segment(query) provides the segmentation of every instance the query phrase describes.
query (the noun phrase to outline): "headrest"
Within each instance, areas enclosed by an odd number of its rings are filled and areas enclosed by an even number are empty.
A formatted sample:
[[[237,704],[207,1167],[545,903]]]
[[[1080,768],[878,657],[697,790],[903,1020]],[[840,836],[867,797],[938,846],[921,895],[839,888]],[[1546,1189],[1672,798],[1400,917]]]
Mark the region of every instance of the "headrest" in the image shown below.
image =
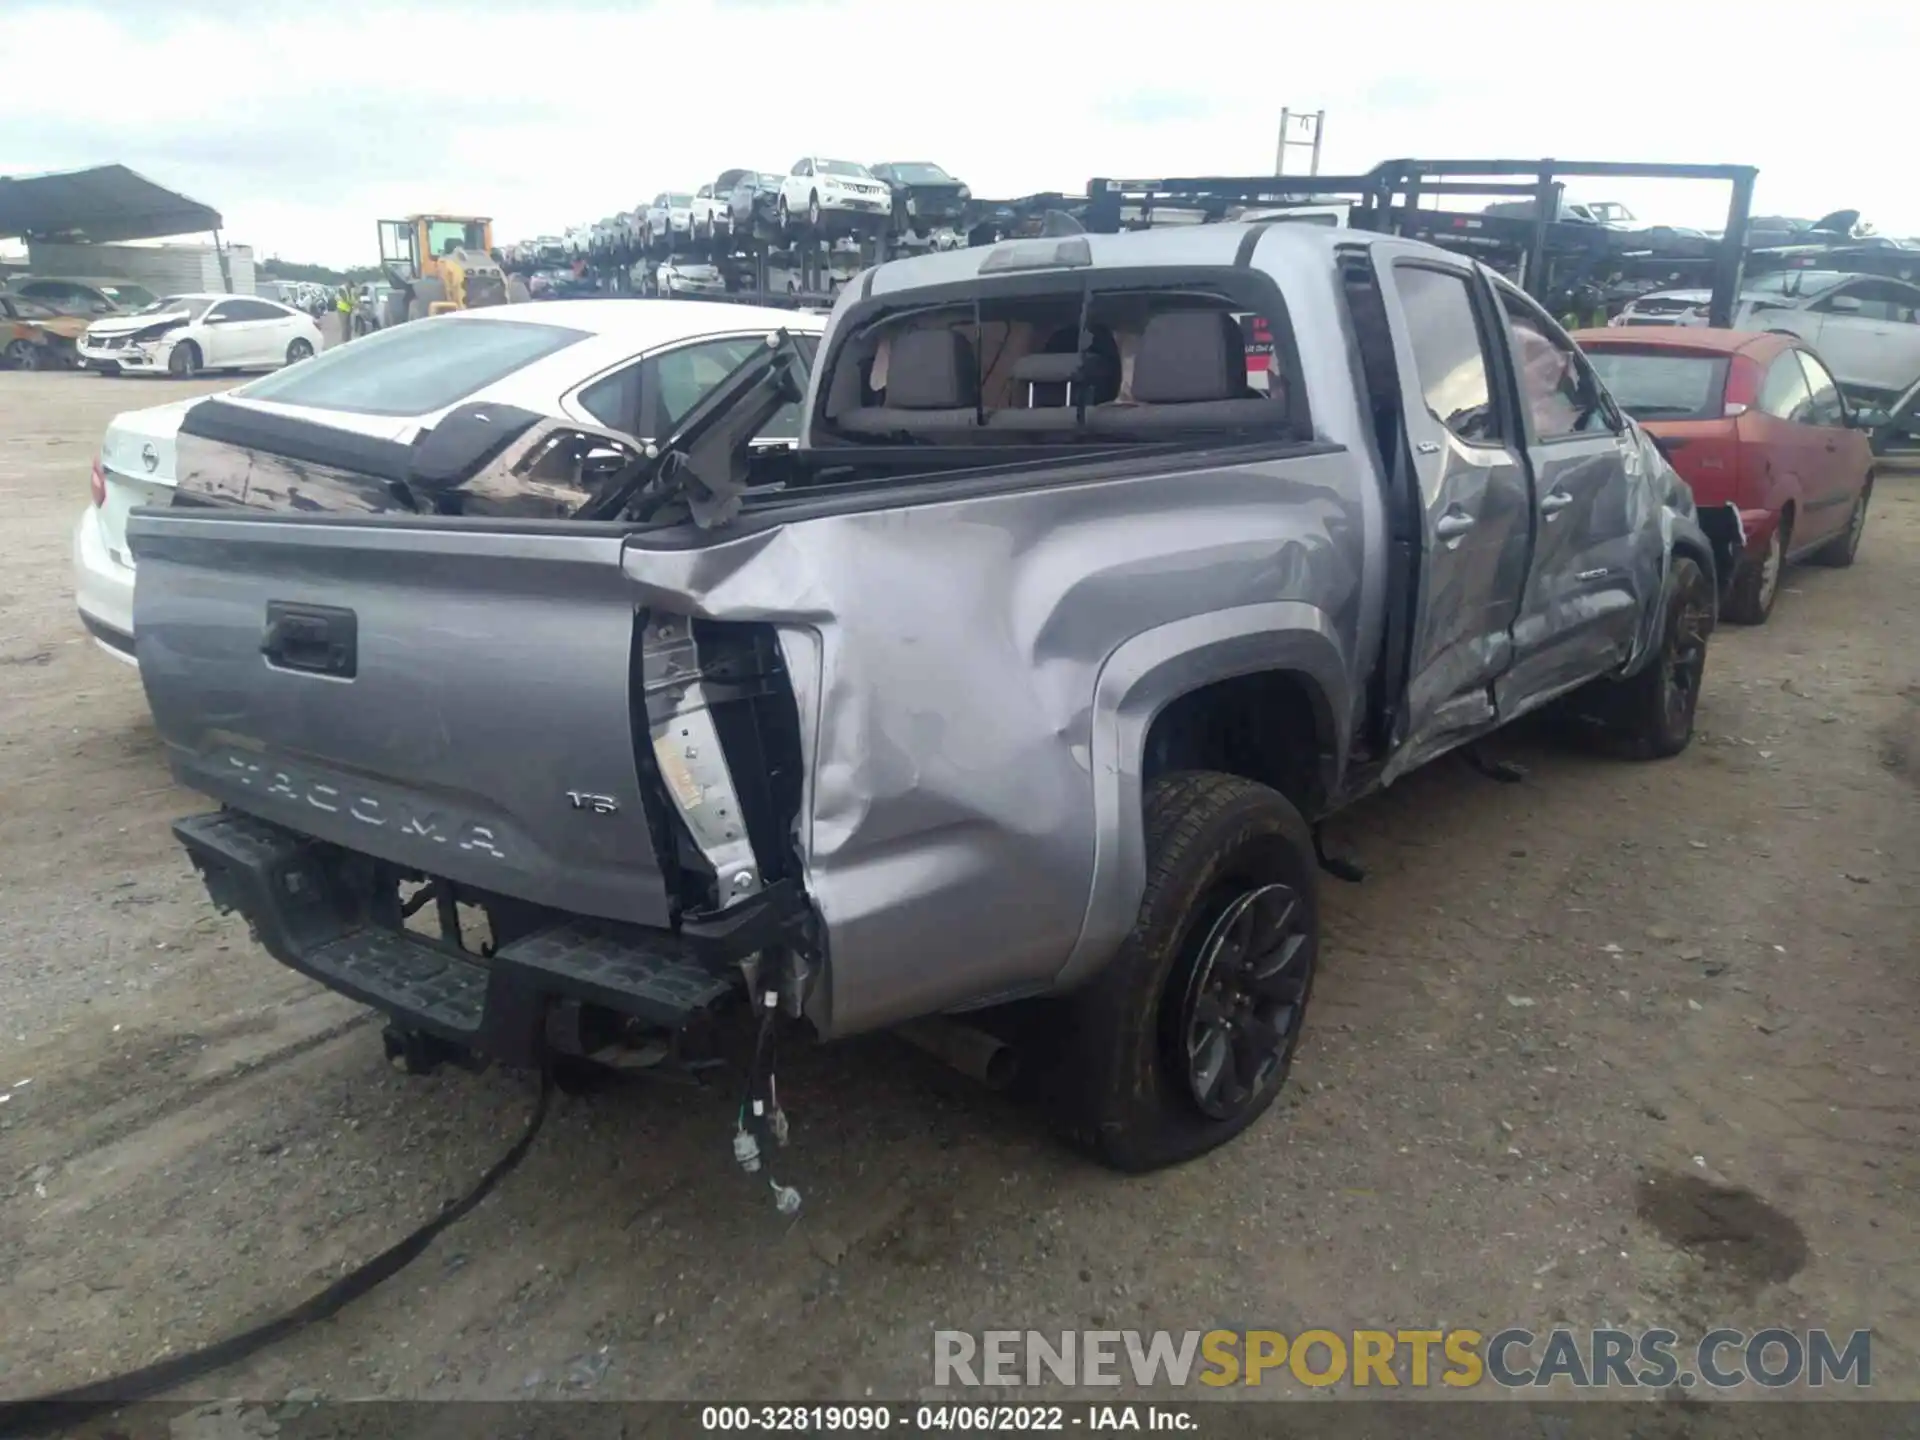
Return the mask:
[[[950,329],[910,330],[893,338],[888,359],[884,402],[888,408],[926,410],[958,409],[976,406],[978,398],[978,374],[973,346],[959,331]]]
[[[1083,357],[1072,353],[1042,353],[1026,355],[1014,364],[1011,377],[1018,383],[1068,383],[1089,378],[1101,364],[1102,357],[1090,354],[1084,357],[1086,364],[1083,369]]]
[[[1174,311],[1153,316],[1145,327],[1134,364],[1132,398],[1139,403],[1184,403],[1237,398],[1246,388],[1246,355],[1239,324],[1231,315],[1216,311]]]

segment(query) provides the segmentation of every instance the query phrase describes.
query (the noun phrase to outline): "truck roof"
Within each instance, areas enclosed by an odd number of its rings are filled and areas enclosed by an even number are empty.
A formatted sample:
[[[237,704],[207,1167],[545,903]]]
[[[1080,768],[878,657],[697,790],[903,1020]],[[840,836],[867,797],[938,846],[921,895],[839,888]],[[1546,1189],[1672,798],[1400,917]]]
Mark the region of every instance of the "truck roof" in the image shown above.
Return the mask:
[[[1337,247],[1391,244],[1394,248],[1445,254],[1424,243],[1343,228],[1281,220],[1180,226],[1120,233],[1004,241],[997,245],[937,252],[890,262],[875,272],[872,291],[879,294],[960,283],[979,277],[990,257],[1010,248],[1044,253],[1046,247],[1065,244],[1086,245],[1093,269],[1147,266],[1233,266],[1249,235],[1259,234],[1255,251],[1264,262],[1325,264]]]

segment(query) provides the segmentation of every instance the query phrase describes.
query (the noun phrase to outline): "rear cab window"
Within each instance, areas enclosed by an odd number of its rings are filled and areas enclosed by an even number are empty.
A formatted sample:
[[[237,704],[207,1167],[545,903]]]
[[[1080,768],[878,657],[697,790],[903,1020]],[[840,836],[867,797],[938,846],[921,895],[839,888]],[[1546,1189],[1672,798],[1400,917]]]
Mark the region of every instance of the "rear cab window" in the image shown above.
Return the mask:
[[[242,398],[321,410],[379,416],[412,417],[438,412],[526,367],[588,337],[586,332],[558,325],[461,317],[422,321],[379,332],[274,373],[232,392]]]
[[[837,326],[815,393],[808,448],[854,461],[859,448],[937,447],[943,451],[1070,446],[1304,440],[1313,434],[1284,303],[1271,277],[1249,267],[1187,266],[1171,271],[1056,265],[981,273],[979,280],[891,294],[853,308]]]

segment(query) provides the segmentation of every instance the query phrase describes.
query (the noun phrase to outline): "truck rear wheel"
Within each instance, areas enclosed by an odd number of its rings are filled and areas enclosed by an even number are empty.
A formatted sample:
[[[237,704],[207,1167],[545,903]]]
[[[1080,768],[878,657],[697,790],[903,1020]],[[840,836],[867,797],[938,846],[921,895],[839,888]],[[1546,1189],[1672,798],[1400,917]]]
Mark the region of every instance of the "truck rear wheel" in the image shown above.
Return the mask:
[[[1295,1053],[1316,967],[1318,932],[1315,861],[1309,829],[1297,810],[1277,791],[1235,775],[1190,770],[1153,781],[1145,803],[1148,879],[1135,927],[1108,965],[1067,1003],[1065,1039],[1043,1084],[1055,1124],[1066,1137],[1117,1170],[1142,1173],[1194,1158],[1236,1137],[1267,1111],[1285,1082]]]
[[[1669,572],[1667,600],[1657,652],[1638,674],[1611,687],[1608,698],[1612,727],[1637,758],[1654,759],[1676,756],[1690,744],[1714,615],[1712,587],[1705,573],[1693,559],[1675,555]]]

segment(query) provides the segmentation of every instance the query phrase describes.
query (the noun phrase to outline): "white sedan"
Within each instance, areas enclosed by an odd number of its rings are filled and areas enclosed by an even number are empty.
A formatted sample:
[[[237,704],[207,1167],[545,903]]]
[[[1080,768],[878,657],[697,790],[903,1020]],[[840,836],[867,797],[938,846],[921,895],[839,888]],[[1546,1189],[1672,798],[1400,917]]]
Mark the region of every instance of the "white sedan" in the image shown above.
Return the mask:
[[[410,442],[454,408],[475,401],[492,401],[621,431],[644,441],[663,433],[778,329],[787,329],[808,349],[824,328],[825,315],[712,302],[588,300],[556,305],[498,307],[451,313],[387,329],[221,395],[225,401],[384,440]],[[175,481],[176,439],[183,418],[204,396],[115,416],[93,465],[91,502],[78,518],[73,537],[76,599],[81,623],[109,655],[136,664],[132,616],[135,573],[125,536],[127,514],[136,506],[167,503]],[[767,445],[794,444],[798,434],[798,409],[788,406],[764,428],[759,439]]]
[[[691,261],[680,257],[673,257],[657,266],[655,279],[657,294],[667,298],[697,298],[728,293],[725,279],[719,268],[711,263]]]
[[[689,239],[692,234],[694,196],[688,193],[662,192],[646,208],[642,224],[642,242],[649,247],[659,244],[675,244]]]
[[[1789,270],[1746,282],[1731,319],[1734,330],[1790,332],[1815,348],[1848,394],[1877,403],[1889,401],[1920,379],[1920,287],[1890,278],[1814,270]],[[1706,290],[1668,290],[1635,297],[1610,324],[1617,326],[1707,325],[1709,294]]]
[[[861,216],[884,217],[891,214],[892,198],[890,187],[861,164],[822,157],[809,157],[799,160],[782,180],[778,200],[778,216],[781,228],[789,228],[797,218],[803,217],[808,228],[818,230],[828,218]]]
[[[278,368],[312,357],[324,346],[320,330],[311,315],[265,298],[212,294],[184,294],[165,297],[135,314],[111,316],[91,323],[77,345],[83,366],[105,373],[165,373],[182,379],[206,371]]]

